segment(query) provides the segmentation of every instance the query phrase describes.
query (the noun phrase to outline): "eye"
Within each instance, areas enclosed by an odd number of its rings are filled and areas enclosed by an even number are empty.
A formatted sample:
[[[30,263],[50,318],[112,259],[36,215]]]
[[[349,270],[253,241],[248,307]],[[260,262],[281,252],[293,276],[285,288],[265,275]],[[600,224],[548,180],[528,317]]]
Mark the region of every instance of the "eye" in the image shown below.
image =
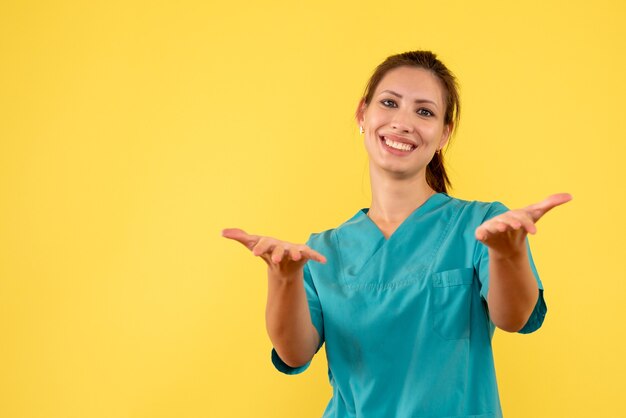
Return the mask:
[[[384,99],[379,102],[382,104],[386,107],[397,107],[397,105],[394,100],[388,99]]]
[[[421,108],[417,110],[417,113],[422,116],[430,117],[434,116],[434,113],[428,109],[424,108]]]

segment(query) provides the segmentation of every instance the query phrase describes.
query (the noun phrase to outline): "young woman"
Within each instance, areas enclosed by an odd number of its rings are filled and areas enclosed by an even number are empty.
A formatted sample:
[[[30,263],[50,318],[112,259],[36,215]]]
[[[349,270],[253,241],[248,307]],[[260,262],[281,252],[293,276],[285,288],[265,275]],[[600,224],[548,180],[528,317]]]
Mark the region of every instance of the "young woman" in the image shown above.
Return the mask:
[[[569,194],[558,194],[521,209],[509,210],[502,204],[460,200],[447,195],[448,180],[441,151],[448,141],[459,118],[459,96],[454,75],[429,51],[414,51],[389,57],[375,71],[356,110],[356,118],[368,154],[372,196],[371,208],[361,210],[339,227],[311,236],[306,246],[251,234],[238,229],[224,229],[223,236],[239,241],[268,264],[267,330],[274,347],[271,360],[279,371],[293,375],[305,370],[314,355],[325,342],[333,394],[323,417],[368,417],[377,418],[458,417],[486,418],[501,417],[491,344],[495,326],[509,332],[530,333],[541,327],[546,311],[542,287],[525,236],[536,232],[535,223],[549,210],[572,199]]]

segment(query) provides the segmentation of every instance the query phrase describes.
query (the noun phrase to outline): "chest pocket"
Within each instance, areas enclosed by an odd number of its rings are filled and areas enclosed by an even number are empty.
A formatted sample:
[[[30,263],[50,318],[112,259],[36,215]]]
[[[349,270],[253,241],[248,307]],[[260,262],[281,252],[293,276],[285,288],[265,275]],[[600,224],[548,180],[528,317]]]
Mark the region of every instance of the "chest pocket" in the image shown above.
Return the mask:
[[[474,276],[474,272],[473,268],[465,268],[459,269],[449,270],[437,273],[431,275],[432,295],[433,330],[443,338],[448,340],[467,339],[470,337],[470,322],[472,287]]]

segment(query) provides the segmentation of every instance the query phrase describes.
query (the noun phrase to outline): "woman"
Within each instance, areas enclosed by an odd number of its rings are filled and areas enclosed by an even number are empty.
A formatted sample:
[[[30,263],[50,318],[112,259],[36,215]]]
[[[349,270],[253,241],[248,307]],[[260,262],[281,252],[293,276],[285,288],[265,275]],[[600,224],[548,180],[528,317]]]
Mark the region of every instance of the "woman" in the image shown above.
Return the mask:
[[[488,418],[501,416],[491,345],[495,326],[509,332],[531,333],[540,327],[546,312],[542,286],[531,257],[525,235],[536,232],[535,223],[549,210],[572,199],[569,194],[558,194],[522,209],[509,210],[501,204],[459,200],[447,195],[448,181],[441,152],[458,122],[459,100],[455,77],[430,51],[415,51],[389,57],[375,71],[358,106],[355,116],[369,157],[372,198],[371,207],[359,211],[339,227],[311,236],[306,246],[249,234],[239,229],[224,229],[223,236],[239,241],[267,263],[269,282],[266,318],[268,333],[274,346],[271,359],[278,370],[290,374],[302,372],[325,342],[333,394],[323,417],[459,417]]]

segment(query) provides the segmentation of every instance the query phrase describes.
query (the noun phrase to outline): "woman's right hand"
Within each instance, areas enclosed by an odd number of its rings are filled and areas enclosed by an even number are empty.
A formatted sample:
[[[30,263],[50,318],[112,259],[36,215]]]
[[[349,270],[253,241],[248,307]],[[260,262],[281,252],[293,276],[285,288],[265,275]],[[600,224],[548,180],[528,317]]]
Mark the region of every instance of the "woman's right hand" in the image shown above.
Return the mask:
[[[260,257],[265,261],[268,266],[270,273],[274,273],[287,277],[293,277],[293,275],[301,271],[308,260],[313,260],[322,263],[326,263],[326,259],[323,255],[303,244],[296,244],[265,236],[251,235],[240,229],[234,228],[230,228],[222,230],[222,236],[239,242],[247,248],[252,251],[253,255]]]
[[[268,334],[280,358],[288,365],[292,367],[299,367],[311,360],[319,347],[320,337],[312,322],[303,279],[303,269],[306,262],[311,259],[326,264],[326,258],[306,245],[289,243],[270,237],[251,235],[240,229],[223,229],[222,236],[238,241],[251,251],[254,255],[262,258],[268,264],[268,296],[266,308],[266,323]]]

